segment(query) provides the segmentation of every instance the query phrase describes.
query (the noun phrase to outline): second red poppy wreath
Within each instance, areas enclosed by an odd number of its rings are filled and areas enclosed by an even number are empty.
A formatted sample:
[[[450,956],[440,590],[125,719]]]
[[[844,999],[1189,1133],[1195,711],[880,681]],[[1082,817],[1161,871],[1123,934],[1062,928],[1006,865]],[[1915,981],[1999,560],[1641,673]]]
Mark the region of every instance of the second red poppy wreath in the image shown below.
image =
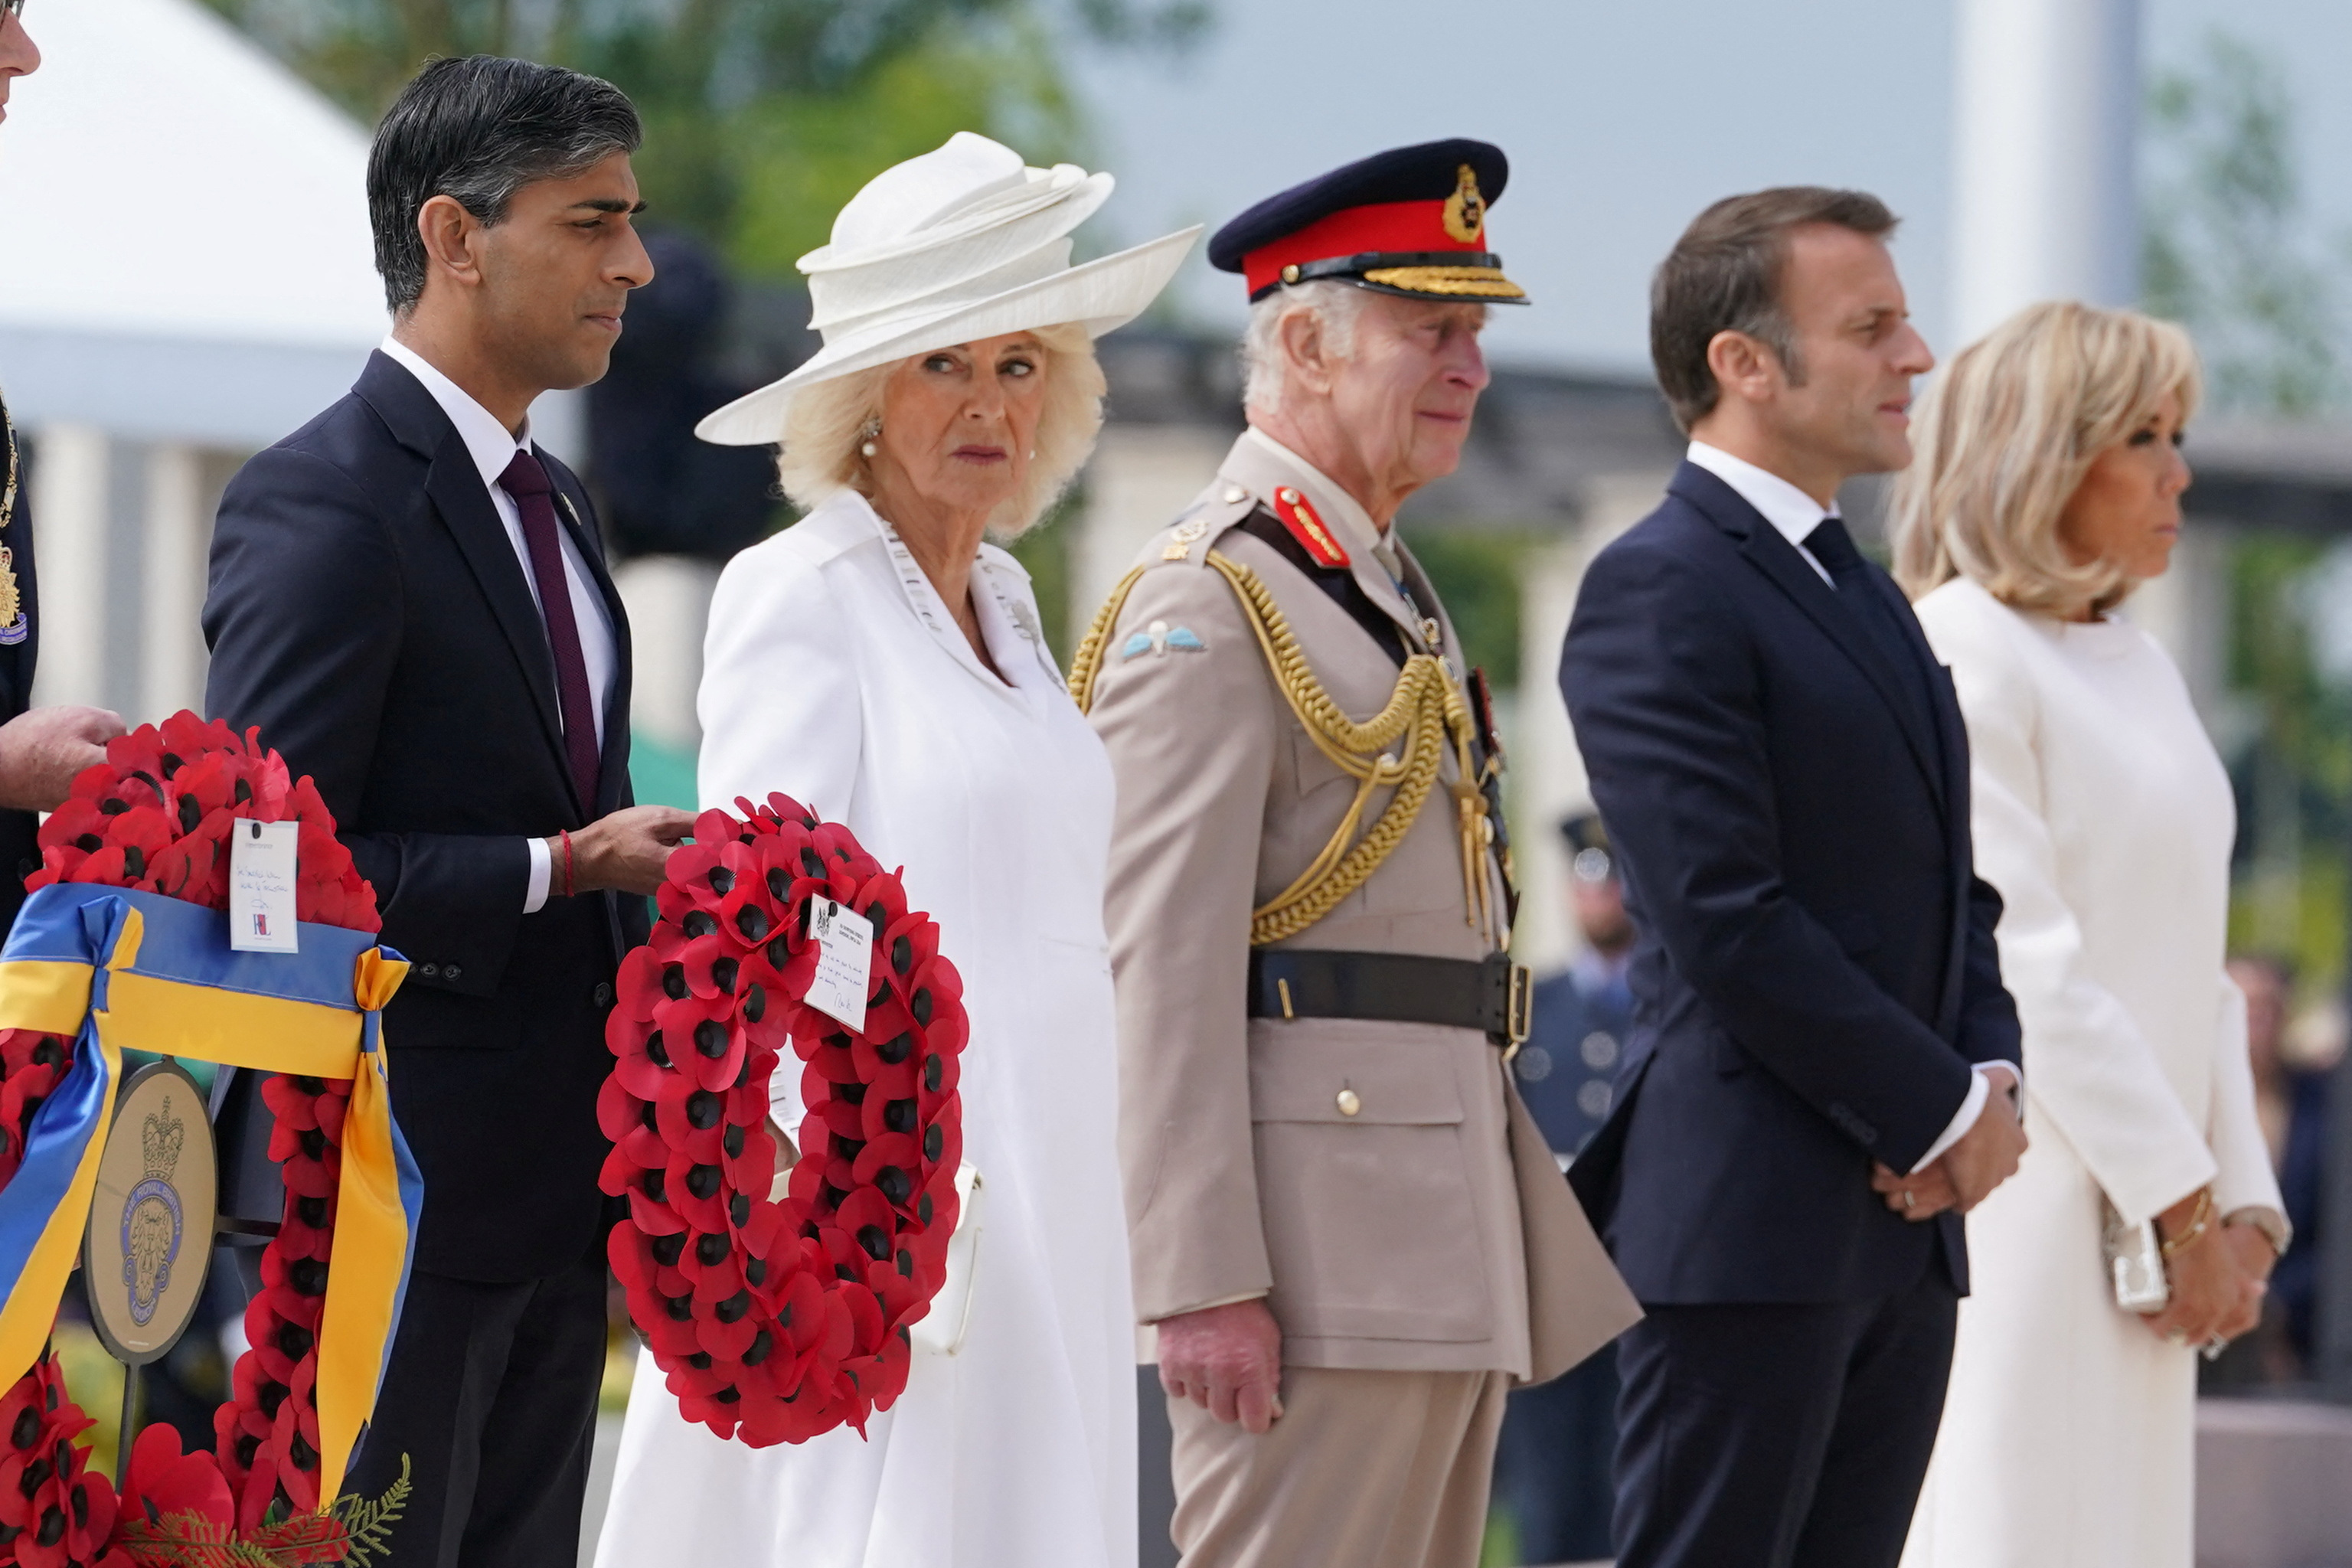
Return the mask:
[[[627,1198],[631,1214],[612,1231],[608,1253],[635,1321],[687,1418],[754,1447],[802,1441],[887,1408],[906,1385],[912,1324],[923,1318],[941,1286],[958,1206],[954,1180],[961,1158],[959,1061],[968,1034],[960,979],[928,914],[910,910],[898,874],[883,869],[849,833],[779,794],[761,806],[703,813],[691,843],[670,857],[652,939],[625,959],[606,1037],[616,1062],[599,1099],[600,1123],[615,1146],[603,1171],[603,1190]],[[820,952],[808,929],[811,900],[835,900],[872,923],[870,982],[863,1029],[852,1029],[806,1003]],[[767,1130],[771,1078],[790,1051],[808,1112],[794,1133],[800,1153],[784,1196],[771,1198],[777,1150]]]

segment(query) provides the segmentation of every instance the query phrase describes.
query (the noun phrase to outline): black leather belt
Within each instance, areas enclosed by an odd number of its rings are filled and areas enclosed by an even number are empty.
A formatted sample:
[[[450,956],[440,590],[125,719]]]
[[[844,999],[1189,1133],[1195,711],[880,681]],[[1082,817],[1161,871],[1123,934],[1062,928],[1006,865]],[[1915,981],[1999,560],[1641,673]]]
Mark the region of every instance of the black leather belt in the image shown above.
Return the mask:
[[[1275,1018],[1326,1017],[1392,1021],[1478,1029],[1496,1045],[1515,1048],[1528,1037],[1531,1001],[1528,970],[1498,952],[1478,962],[1417,955],[1297,949],[1260,950],[1250,954],[1248,1011],[1250,1016]]]

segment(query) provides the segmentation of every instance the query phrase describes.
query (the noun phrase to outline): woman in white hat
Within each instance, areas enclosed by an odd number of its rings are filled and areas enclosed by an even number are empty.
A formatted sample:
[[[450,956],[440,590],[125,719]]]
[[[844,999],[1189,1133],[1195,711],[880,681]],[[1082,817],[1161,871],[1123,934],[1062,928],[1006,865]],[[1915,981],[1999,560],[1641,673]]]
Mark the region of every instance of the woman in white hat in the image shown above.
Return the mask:
[[[1110,195],[1109,174],[1031,168],[997,142],[962,132],[937,151],[887,170],[844,207],[829,245],[802,259],[824,348],[793,374],[706,418],[698,434],[726,445],[780,442],[782,484],[806,517],[730,563],[714,595],[700,698],[699,793],[706,806],[782,791],[850,827],[940,924],[942,949],[963,976],[971,1033],[962,1068],[965,1175],[980,1184],[951,1253],[950,1285],[919,1331],[907,1391],[866,1429],[756,1451],[683,1420],[649,1355],[639,1362],[597,1563],[853,1568],[1131,1568],[1137,1554],[1134,1329],[1118,1157],[1114,1018],[1101,907],[1113,789],[1103,750],[1062,687],[1024,569],[992,543],[1034,523],[1092,450],[1105,385],[1090,339],[1136,317],[1173,275],[1196,230],[1072,268],[1068,235]],[[773,1090],[779,1126],[800,1125],[796,1074],[780,1069]]]

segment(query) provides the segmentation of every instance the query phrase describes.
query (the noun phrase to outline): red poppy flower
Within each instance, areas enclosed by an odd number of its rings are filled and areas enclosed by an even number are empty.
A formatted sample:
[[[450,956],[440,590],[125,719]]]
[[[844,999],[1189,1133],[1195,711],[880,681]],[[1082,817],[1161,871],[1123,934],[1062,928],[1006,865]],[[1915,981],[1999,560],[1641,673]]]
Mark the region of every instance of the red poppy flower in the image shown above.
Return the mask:
[[[235,1500],[217,1460],[208,1453],[183,1454],[177,1429],[161,1421],[141,1430],[132,1448],[122,1500],[126,1510],[152,1522],[167,1515],[193,1512],[207,1522],[225,1528],[234,1528]]]

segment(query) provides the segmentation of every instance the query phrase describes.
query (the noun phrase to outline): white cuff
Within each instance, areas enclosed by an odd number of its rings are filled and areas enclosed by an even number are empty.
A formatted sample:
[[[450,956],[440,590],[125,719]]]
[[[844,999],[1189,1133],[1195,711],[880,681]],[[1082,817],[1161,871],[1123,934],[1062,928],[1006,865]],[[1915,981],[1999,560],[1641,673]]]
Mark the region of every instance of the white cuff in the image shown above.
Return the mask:
[[[551,853],[544,838],[534,837],[526,839],[530,861],[523,913],[537,913],[545,904],[549,894],[551,879]]]
[[[1972,1080],[1967,1095],[1952,1121],[1907,1174],[1916,1174],[1930,1167],[1971,1129],[1988,1103],[1992,1089],[1990,1074],[1995,1070],[2013,1075],[2017,1070],[2006,1061],[1972,1064]]]

